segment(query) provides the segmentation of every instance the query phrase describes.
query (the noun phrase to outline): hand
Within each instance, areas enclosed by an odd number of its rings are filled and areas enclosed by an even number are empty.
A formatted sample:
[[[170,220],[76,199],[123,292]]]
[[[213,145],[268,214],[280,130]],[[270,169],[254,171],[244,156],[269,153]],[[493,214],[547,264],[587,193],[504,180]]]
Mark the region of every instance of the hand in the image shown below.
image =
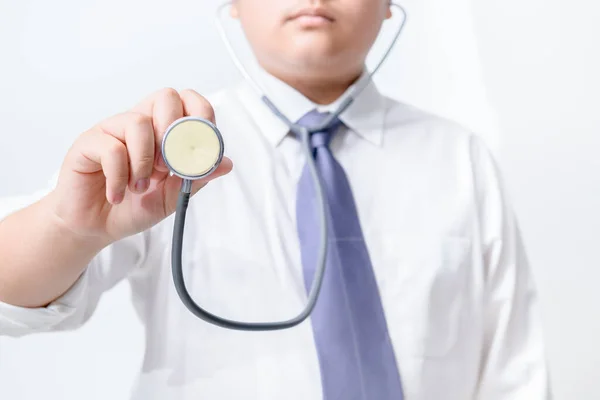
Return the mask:
[[[184,116],[198,116],[214,122],[214,111],[208,101],[194,91],[188,90],[179,93],[172,89],[164,89],[152,95],[131,110],[107,119],[80,135],[68,152],[62,165],[56,189],[50,194],[52,211],[63,225],[78,236],[100,241],[107,244],[148,229],[164,219],[175,211],[182,178],[170,175],[162,158],[161,149],[162,139],[170,123]],[[232,168],[232,161],[225,156],[217,170],[204,179],[195,181],[192,190],[192,196],[210,181],[230,172]]]

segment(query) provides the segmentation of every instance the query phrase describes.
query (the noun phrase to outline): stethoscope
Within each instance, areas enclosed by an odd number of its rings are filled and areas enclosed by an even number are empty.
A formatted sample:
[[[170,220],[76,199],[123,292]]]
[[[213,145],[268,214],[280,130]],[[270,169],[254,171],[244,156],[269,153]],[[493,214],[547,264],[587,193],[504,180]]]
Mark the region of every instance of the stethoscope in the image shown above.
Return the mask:
[[[171,173],[183,179],[175,216],[172,244],[172,274],[176,290],[181,300],[190,312],[200,319],[220,327],[237,330],[252,331],[269,331],[291,328],[303,322],[311,313],[318,299],[325,271],[328,236],[327,212],[324,192],[312,154],[309,134],[324,130],[331,122],[345,111],[368,85],[375,74],[386,60],[397,42],[406,22],[407,12],[399,5],[392,3],[391,6],[398,8],[404,16],[403,20],[385,54],[367,78],[362,80],[346,94],[346,98],[332,114],[319,126],[309,129],[294,124],[280,111],[266,95],[266,91],[260,85],[248,72],[236,54],[222,25],[222,11],[232,3],[228,2],[218,8],[216,18],[217,28],[226,48],[239,71],[260,97],[269,109],[289,127],[290,131],[302,139],[304,153],[315,185],[319,208],[321,246],[318,259],[319,267],[315,274],[305,309],[297,316],[288,320],[276,322],[243,322],[223,318],[213,314],[199,306],[192,298],[186,288],[183,275],[182,260],[183,239],[186,215],[191,194],[192,182],[207,176],[216,170],[222,160],[224,152],[224,143],[223,138],[217,127],[210,121],[197,117],[185,117],[176,121],[168,127],[162,142],[162,155]]]

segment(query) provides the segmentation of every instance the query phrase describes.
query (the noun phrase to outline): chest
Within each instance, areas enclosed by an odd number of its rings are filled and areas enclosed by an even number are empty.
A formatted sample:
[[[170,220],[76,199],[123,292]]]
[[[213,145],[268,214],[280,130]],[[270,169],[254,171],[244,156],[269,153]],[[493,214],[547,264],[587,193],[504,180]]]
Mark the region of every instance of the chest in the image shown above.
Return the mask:
[[[458,370],[476,369],[481,319],[479,307],[479,271],[481,267],[475,237],[476,210],[470,200],[470,184],[460,172],[460,166],[445,165],[433,154],[398,147],[393,153],[376,148],[337,154],[352,186],[363,232],[378,285],[388,327],[406,388],[422,395],[440,387],[439,379]],[[253,149],[253,157],[240,156],[231,175],[210,184],[192,200],[186,225],[184,269],[188,289],[196,302],[209,311],[225,318],[257,322],[285,320],[300,314],[307,302],[297,231],[296,210],[297,183],[304,164],[301,149],[290,148],[273,155],[268,148]],[[180,311],[172,318],[174,339],[165,351],[180,355],[171,361],[190,375],[190,381],[208,390],[222,380],[237,379],[247,392],[260,393],[257,398],[271,398],[265,393],[293,387],[304,398],[318,398],[320,380],[310,321],[289,331],[252,334],[225,330],[205,324],[182,310],[172,291],[168,291],[172,305]],[[467,391],[475,375],[461,374],[461,379],[446,383],[457,393]],[[164,263],[171,258],[166,247]],[[336,142],[331,149],[336,154]]]

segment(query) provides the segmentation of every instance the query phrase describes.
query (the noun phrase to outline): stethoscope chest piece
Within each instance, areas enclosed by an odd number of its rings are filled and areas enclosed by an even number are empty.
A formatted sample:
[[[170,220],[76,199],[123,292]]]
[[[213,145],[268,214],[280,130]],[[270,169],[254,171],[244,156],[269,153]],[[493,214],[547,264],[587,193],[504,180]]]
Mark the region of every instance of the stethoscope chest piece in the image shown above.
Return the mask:
[[[162,145],[162,156],[167,166],[172,173],[186,180],[196,180],[207,176],[217,169],[223,158],[224,146],[222,135],[213,123],[200,117],[185,117],[177,120],[169,126],[163,138]]]

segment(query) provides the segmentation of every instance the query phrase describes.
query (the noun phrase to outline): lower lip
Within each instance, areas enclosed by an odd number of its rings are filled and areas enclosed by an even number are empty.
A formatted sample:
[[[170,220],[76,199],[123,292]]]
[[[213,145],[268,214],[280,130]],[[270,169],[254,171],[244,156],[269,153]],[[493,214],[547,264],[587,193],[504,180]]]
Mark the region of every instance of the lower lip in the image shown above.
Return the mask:
[[[305,28],[314,28],[325,27],[331,24],[333,21],[327,18],[320,16],[305,15],[295,18],[294,21],[295,21]]]

